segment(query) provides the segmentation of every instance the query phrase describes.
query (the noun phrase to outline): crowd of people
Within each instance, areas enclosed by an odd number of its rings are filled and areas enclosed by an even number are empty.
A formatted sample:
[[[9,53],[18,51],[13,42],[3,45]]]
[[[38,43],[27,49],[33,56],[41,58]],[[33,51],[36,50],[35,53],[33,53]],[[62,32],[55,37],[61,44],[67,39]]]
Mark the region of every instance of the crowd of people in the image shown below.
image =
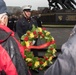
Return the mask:
[[[14,32],[16,32],[16,25],[18,20],[22,19],[24,15],[23,15],[23,13],[20,14],[20,15],[17,16],[14,14],[8,16],[8,26],[11,30],[13,30]],[[32,16],[30,15],[31,18],[34,20],[36,20],[37,24],[39,27],[42,27],[41,20],[39,19],[40,18],[39,15],[37,16],[34,15],[34,16]],[[31,12],[31,10],[30,11]],[[22,12],[23,12],[23,11]]]
[[[36,19],[37,18],[32,18],[31,15],[31,6],[23,6],[22,8],[23,12],[22,13],[22,17],[18,19],[19,18],[16,18],[13,14],[13,16],[11,19],[11,15],[9,18],[9,19],[8,21],[7,8],[5,2],[2,0],[0,0],[0,75],[32,75],[30,71],[27,66],[26,62],[24,60],[25,56],[24,55],[24,49],[22,45],[21,46],[19,39],[20,41],[21,36],[27,32],[27,30],[31,30],[32,28],[33,23],[36,27],[38,27],[38,23]],[[71,34],[69,38],[66,43],[63,44],[61,48],[62,53],[60,54],[59,55],[53,65],[50,66],[44,73],[44,75],[76,75],[76,58],[75,60],[76,52],[76,25],[73,29]],[[37,55],[37,54],[35,51],[34,53]],[[42,27],[41,24],[40,27]],[[12,21],[10,20],[12,19]]]

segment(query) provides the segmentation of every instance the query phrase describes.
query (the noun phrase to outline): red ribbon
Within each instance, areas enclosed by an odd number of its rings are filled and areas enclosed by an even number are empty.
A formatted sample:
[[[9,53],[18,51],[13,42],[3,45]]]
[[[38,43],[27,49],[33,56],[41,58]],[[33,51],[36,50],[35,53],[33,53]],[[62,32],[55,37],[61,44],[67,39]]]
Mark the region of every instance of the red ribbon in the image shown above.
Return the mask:
[[[30,46],[28,47],[24,46],[24,49],[29,49],[27,50],[34,49],[42,49],[47,47],[52,44],[55,44],[55,41],[52,41],[48,42],[44,44],[37,46]]]

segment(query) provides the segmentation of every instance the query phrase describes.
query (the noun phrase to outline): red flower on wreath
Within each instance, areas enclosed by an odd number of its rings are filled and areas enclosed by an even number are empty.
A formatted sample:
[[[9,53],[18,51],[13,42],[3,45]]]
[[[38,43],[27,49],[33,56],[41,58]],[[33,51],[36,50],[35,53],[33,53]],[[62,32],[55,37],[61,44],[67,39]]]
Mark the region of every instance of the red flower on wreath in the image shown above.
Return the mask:
[[[41,28],[44,30],[46,30],[46,28]]]
[[[29,39],[27,35],[24,39],[25,41],[29,41],[27,40]]]
[[[35,30],[33,33],[35,36],[37,34]]]
[[[37,32],[41,35],[42,35],[42,32]]]
[[[44,38],[44,34],[40,35],[43,37],[41,38]]]
[[[30,33],[31,32],[27,31],[27,35],[30,35]]]
[[[47,60],[48,60],[48,57],[44,56],[44,59]]]
[[[28,66],[32,66],[32,65],[31,61],[29,64],[28,62]]]
[[[43,64],[45,62],[41,61],[40,60],[40,64]]]
[[[35,38],[39,37],[38,36],[37,33],[34,37]]]
[[[50,48],[50,50],[53,50],[53,48]]]
[[[23,57],[26,58],[26,56]]]

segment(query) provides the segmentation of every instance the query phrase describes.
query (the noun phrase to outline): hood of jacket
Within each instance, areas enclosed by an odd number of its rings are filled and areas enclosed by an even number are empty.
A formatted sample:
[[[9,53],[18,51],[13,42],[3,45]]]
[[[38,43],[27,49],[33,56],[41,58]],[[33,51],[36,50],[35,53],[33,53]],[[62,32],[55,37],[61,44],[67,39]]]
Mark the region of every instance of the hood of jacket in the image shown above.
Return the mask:
[[[14,32],[7,27],[6,26],[0,25],[0,43],[1,43],[8,39],[8,37],[12,35],[13,37],[14,33]]]

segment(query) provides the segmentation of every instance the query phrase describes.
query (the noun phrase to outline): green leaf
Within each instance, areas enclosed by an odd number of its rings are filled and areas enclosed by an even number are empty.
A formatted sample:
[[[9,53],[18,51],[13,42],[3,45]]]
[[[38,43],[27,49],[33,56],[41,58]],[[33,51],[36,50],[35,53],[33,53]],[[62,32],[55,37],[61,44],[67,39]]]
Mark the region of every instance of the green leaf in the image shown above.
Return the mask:
[[[24,36],[25,38],[24,34],[21,38],[21,40],[24,40]]]
[[[24,41],[20,43],[23,44],[21,45],[25,46],[25,42]]]
[[[32,25],[33,29],[32,27],[32,31],[36,30],[36,29],[35,25]]]

